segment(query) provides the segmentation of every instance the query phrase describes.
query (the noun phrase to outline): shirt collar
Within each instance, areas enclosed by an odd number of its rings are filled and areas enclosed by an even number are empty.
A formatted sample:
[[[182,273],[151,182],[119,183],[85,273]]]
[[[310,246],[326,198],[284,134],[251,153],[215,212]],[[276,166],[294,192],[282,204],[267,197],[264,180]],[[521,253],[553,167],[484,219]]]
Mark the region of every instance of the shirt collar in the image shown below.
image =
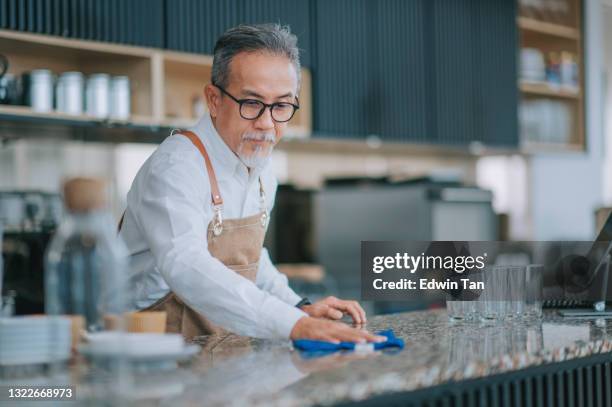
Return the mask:
[[[209,114],[205,114],[192,129],[203,142],[212,161],[216,177],[220,179],[233,176],[240,182],[249,184],[258,179],[267,165],[263,168],[252,169],[250,173],[247,168],[221,137],[215,127]]]
[[[248,173],[244,165],[236,155],[225,142],[218,133],[209,114],[205,114],[199,121],[192,130],[193,130],[199,138],[203,141],[214,167],[216,178],[223,178],[243,173]]]

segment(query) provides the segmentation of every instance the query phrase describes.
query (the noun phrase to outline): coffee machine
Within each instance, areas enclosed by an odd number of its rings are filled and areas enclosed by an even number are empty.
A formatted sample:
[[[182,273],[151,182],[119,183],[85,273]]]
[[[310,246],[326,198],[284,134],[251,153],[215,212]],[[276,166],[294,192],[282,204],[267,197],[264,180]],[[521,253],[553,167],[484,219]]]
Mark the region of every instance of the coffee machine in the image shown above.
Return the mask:
[[[1,292],[3,297],[8,297],[16,315],[36,314],[44,313],[44,255],[48,244],[63,215],[63,206],[61,198],[58,194],[32,190],[25,191],[0,191],[0,222],[3,226],[2,253],[4,266],[2,276]]]

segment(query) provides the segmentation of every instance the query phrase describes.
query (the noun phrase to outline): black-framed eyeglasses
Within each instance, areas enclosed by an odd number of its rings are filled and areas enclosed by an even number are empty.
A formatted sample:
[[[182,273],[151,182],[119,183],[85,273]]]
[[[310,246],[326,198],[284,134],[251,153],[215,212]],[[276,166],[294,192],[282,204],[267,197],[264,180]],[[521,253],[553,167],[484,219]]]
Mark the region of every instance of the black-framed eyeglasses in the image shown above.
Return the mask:
[[[215,84],[212,84],[216,87],[223,93],[228,96],[234,101],[239,104],[239,110],[241,117],[247,120],[256,120],[263,114],[266,108],[269,108],[271,113],[272,119],[276,122],[288,122],[299,108],[299,104],[293,104],[288,102],[276,102],[271,104],[267,104],[257,99],[238,99],[229,93],[223,88]],[[299,100],[296,96],[296,101],[299,103]]]

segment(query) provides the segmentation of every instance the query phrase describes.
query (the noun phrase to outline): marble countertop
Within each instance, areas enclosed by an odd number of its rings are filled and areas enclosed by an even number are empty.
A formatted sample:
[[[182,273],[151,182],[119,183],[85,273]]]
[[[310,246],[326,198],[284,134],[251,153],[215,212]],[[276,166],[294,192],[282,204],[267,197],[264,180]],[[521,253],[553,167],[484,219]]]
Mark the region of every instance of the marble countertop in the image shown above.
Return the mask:
[[[193,376],[193,382],[175,401],[187,405],[195,405],[205,400],[207,405],[257,405],[308,406],[317,404],[330,405],[341,401],[360,400],[376,395],[392,392],[413,390],[455,380],[474,378],[520,369],[525,367],[612,351],[612,320],[567,319],[548,311],[541,320],[509,320],[496,324],[449,321],[445,309],[371,317],[366,328],[373,331],[391,328],[407,343],[402,351],[363,353],[338,353],[317,358],[307,357],[291,349],[290,343],[227,338],[199,356],[192,364],[182,370]]]
[[[528,320],[508,320],[495,324],[449,321],[445,309],[370,317],[367,330],[374,331],[392,328],[397,336],[403,338],[406,344],[405,349],[365,353],[336,353],[319,357],[310,357],[292,349],[288,341],[269,341],[235,337],[218,338],[189,363],[174,370],[138,374],[133,378],[130,391],[130,405],[149,405],[153,402],[176,406],[206,405],[211,406],[296,406],[331,405],[339,402],[356,401],[387,393],[420,389],[452,381],[481,377],[538,365],[612,351],[612,320],[574,319],[563,318],[552,312],[547,312],[542,319]],[[81,379],[76,381],[77,393],[86,393]],[[84,365],[78,362],[73,368],[82,369]]]

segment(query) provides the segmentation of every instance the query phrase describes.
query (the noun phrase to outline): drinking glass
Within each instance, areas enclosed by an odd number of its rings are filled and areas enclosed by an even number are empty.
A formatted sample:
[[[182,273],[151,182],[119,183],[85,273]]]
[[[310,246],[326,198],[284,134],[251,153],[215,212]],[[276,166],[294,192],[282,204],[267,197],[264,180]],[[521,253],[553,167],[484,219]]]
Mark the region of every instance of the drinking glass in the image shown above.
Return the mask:
[[[504,299],[508,299],[508,317],[515,318],[519,318],[524,315],[526,298],[526,267],[522,266],[509,266],[505,268],[506,277],[508,284]]]
[[[526,293],[525,300],[525,312],[528,317],[533,317],[540,318],[542,315],[543,282],[543,273],[544,269],[543,265],[537,264],[531,264],[526,267],[525,278]]]
[[[485,269],[483,277],[485,288],[480,298],[479,304],[481,318],[487,320],[492,320],[503,319],[506,314],[506,304],[503,300],[503,291],[506,285],[506,276],[505,267],[501,266],[492,266]]]

